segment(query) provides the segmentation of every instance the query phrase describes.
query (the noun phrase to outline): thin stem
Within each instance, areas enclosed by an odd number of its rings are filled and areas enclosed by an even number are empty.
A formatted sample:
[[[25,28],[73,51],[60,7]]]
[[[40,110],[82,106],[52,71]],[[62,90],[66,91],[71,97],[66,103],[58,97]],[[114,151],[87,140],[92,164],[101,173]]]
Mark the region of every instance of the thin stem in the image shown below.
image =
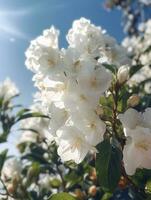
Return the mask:
[[[1,195],[6,196],[7,196],[8,199],[8,195],[9,196],[13,198],[15,197],[8,192],[10,191],[8,191],[6,186],[4,182],[0,176],[0,180],[3,186],[5,191],[6,191],[6,194],[1,193]]]
[[[117,117],[117,112],[118,100],[118,96],[119,88],[117,84],[117,82],[114,86],[113,91],[111,91],[113,98],[113,105],[112,118],[113,120],[112,125],[113,133],[118,137],[117,131],[116,131]]]
[[[60,176],[60,177],[62,181],[63,190],[66,191],[67,191],[66,187],[66,183],[63,177],[63,175],[57,164],[56,165],[57,171]]]

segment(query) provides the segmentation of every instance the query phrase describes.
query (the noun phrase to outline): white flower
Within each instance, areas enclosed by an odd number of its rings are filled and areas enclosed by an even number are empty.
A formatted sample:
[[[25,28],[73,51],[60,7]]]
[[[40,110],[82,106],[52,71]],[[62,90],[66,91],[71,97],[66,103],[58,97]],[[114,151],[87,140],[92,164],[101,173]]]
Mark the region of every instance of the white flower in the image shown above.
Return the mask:
[[[127,137],[128,135],[129,137],[125,146],[124,145],[123,158],[125,167],[127,174],[132,175],[134,174],[137,168],[142,168],[151,169],[151,159],[150,155],[151,151],[151,125],[150,121],[151,115],[151,108],[147,108],[144,113],[140,113],[133,109],[128,109],[124,114],[120,114],[119,117],[123,125],[124,131]]]
[[[88,110],[83,110],[83,112],[81,113],[78,112],[71,114],[71,119],[74,125],[77,128],[85,135],[85,140],[90,144],[93,146],[95,146],[103,140],[103,136],[105,132],[106,128],[106,126],[95,113],[93,110],[87,109]]]
[[[150,49],[151,45],[151,21],[149,18],[149,20],[140,25],[141,31],[140,29],[141,33],[139,36],[134,36],[130,38],[125,38],[123,42],[123,46],[126,47],[131,56],[133,56],[132,66],[133,65],[137,70],[137,64],[139,67],[141,63],[142,66],[141,69],[136,72],[130,79],[128,82],[129,85],[132,86],[141,82],[147,79],[150,79],[151,75],[150,62],[151,64],[151,53]],[[146,88],[144,88],[146,91],[147,85]],[[144,1],[145,3],[145,0]]]
[[[48,75],[52,75],[51,78],[57,78],[57,76],[60,76],[61,64],[61,57],[60,52],[58,48],[58,41],[59,31],[57,30],[53,27],[52,27],[49,29],[44,31],[42,36],[39,37],[32,41],[29,48],[28,49],[25,54],[27,59],[26,60],[26,64],[27,68],[31,70],[36,73],[40,72],[45,75],[50,74]]]
[[[19,139],[18,144],[27,143],[36,143],[37,142],[38,134],[39,133],[35,133],[33,129],[33,131],[28,130],[30,131],[26,130],[24,130],[22,133],[21,137]],[[28,126],[28,128],[31,127],[29,128],[34,128],[32,127]],[[27,122],[28,121],[25,121],[25,125]],[[24,128],[23,124],[22,125]]]
[[[87,72],[82,73],[77,77],[77,81],[79,85],[79,86],[85,95],[91,101],[96,98],[98,102],[100,95],[101,97],[102,93],[108,89],[110,85],[112,78],[111,73],[106,70],[105,68],[100,66],[101,67],[98,67],[91,72],[90,70]]]
[[[138,46],[138,41],[139,39],[137,37],[133,36],[130,38],[128,37],[124,38],[123,42],[122,40],[122,45],[127,49],[129,54],[132,55],[133,55],[134,51],[136,47],[137,44]]]
[[[99,61],[101,63],[107,63],[113,65],[114,65],[119,68],[122,65],[126,65],[126,64],[130,65],[131,64],[131,60],[128,58],[126,49],[124,47],[120,46],[116,43],[115,42],[113,46],[113,43],[112,46],[108,46],[108,44],[106,44],[107,48],[103,49],[101,49],[101,55]]]
[[[129,66],[128,65],[125,65],[121,66],[118,70],[117,75],[117,79],[120,84],[121,84],[127,81],[129,77]]]
[[[20,161],[19,161],[15,158],[11,158],[7,160],[6,160],[2,169],[2,178],[4,182],[6,182],[10,179],[11,180],[17,179],[19,178],[21,174],[21,170],[22,170]]]
[[[59,108],[54,105],[55,104],[52,104],[50,110],[49,109],[50,115],[50,119],[51,117],[49,124],[49,130],[50,134],[52,134],[55,138],[56,136],[56,132],[60,127],[64,125],[67,120],[69,116],[68,117],[69,113],[63,108]]]
[[[148,107],[143,114],[142,118],[143,116],[143,123],[145,126],[146,127],[150,128],[151,130],[151,108],[149,107]]]
[[[131,140],[130,142],[125,145],[123,153],[123,158],[126,171],[128,175],[133,175],[135,172],[137,168],[142,168],[151,169],[151,156],[150,158],[151,150],[151,129],[141,127],[137,126],[135,130],[132,131]]]
[[[48,129],[49,127],[49,119],[48,119],[41,117],[34,117],[32,118],[28,118],[21,121],[20,127],[23,131],[22,132],[21,138],[20,136],[18,144],[25,143],[36,143],[38,139],[46,139],[50,144],[53,139],[53,136],[50,134]],[[38,112],[42,113],[43,109],[41,108],[40,104],[36,103],[37,104],[33,104],[31,107],[32,112]]]
[[[72,160],[76,162],[75,163],[79,164],[85,157],[90,150],[94,150],[94,149],[90,144],[86,142],[85,137],[85,136],[80,130],[73,126],[64,126],[66,127],[62,127],[62,129],[58,130],[57,133],[58,138],[57,139],[57,144],[59,145],[58,149],[58,153],[62,160],[64,161],[68,161]]]
[[[124,48],[118,45],[115,39],[110,36],[104,33],[106,33],[107,32],[100,27],[97,27],[92,24],[91,24],[90,20],[84,19],[86,18],[82,18],[79,20],[75,20],[72,27],[69,31],[67,35],[67,40],[70,46],[70,47],[75,48],[80,52],[82,53],[86,53],[92,56],[93,58],[98,57],[105,59],[107,63],[114,64],[120,65],[125,64],[129,64],[129,60],[126,54],[126,52]]]
[[[136,126],[140,125],[140,124],[142,120],[142,118],[141,113],[139,113],[134,109],[130,108],[123,114],[119,114],[118,117],[122,123],[124,128],[135,129],[136,127]]]
[[[14,96],[19,94],[19,91],[15,84],[8,78],[3,81],[5,82],[0,83],[0,98],[4,98],[5,101],[9,100],[11,97],[15,97]]]
[[[67,35],[67,40],[70,46],[77,49],[81,52],[86,52],[94,55],[95,57],[99,53],[98,50],[100,46],[105,46],[103,35],[103,29],[102,31],[101,27],[97,27],[92,24],[91,24],[90,20],[84,19],[86,18],[82,18],[79,20],[75,20],[73,23],[72,29],[70,29]]]
[[[64,105],[67,110],[71,112],[78,111],[82,108],[82,110],[86,110],[89,106],[92,107],[96,106],[97,103],[95,102],[98,102],[98,98],[97,101],[95,97],[92,99],[91,97],[91,103],[89,98],[88,100],[88,98],[84,93],[79,86],[79,84],[74,80],[70,80],[67,85],[67,91],[63,97],[63,99]]]

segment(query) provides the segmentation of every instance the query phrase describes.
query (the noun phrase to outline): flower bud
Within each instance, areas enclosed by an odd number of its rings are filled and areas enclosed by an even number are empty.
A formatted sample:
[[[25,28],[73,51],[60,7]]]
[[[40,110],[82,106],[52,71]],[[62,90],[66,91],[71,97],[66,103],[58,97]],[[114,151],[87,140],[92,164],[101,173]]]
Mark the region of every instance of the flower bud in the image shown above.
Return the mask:
[[[128,183],[127,179],[125,177],[121,176],[121,177],[118,184],[119,188],[123,189],[124,188],[125,188]]]
[[[80,190],[82,189],[75,189],[74,193],[77,198],[82,200],[83,198],[84,200],[85,194]]]
[[[89,188],[88,193],[88,194],[94,197],[96,195],[97,191],[97,189],[95,185],[93,185]]]
[[[95,181],[96,181],[97,177],[96,173],[96,169],[94,168],[93,168],[90,173],[89,176],[90,180]]]
[[[134,107],[139,104],[140,98],[139,96],[134,94],[135,95],[130,96],[127,102],[128,105],[132,107]]]
[[[44,153],[43,157],[46,159],[49,159],[49,154],[48,153]]]
[[[11,182],[7,187],[7,192],[8,190],[9,194],[13,194],[15,192],[15,188]]]
[[[117,75],[117,79],[120,84],[121,84],[127,81],[129,77],[129,66],[128,65],[125,65],[121,66],[118,70]]]
[[[22,180],[22,184],[25,188],[28,184],[28,180],[25,176]]]

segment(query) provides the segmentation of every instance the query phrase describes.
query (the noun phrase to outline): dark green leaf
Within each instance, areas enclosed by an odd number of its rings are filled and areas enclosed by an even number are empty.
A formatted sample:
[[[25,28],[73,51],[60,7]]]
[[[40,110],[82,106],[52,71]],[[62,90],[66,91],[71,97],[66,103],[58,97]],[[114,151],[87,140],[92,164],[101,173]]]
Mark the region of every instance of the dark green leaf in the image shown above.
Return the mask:
[[[113,190],[117,187],[121,174],[121,168],[122,154],[120,150],[116,147],[111,144],[109,140],[104,140],[104,141],[100,143],[97,147],[98,152],[96,156],[96,168],[98,176],[98,181],[99,179],[100,186],[108,190]]]
[[[49,117],[45,115],[41,114],[43,113],[35,112],[30,113],[32,112],[21,115],[18,117],[17,116],[16,122],[20,121],[21,120],[34,117],[38,117],[45,118],[49,119]]]
[[[140,188],[145,188],[147,181],[149,181],[151,178],[151,170],[147,169],[137,169],[135,174],[131,177],[133,181],[135,184],[136,185]]]
[[[18,112],[16,116],[19,117],[23,115],[25,113],[29,112],[31,110],[29,109],[23,108],[25,109],[22,109]]]
[[[49,200],[76,200],[76,198],[75,198],[69,194],[64,192],[56,194],[55,194],[52,196],[51,196]]]
[[[29,128],[21,128],[17,130],[22,131],[29,131],[33,132],[37,134],[38,134],[40,133],[36,130]]]
[[[1,171],[3,167],[5,160],[6,159],[8,150],[5,150],[1,152],[0,155],[0,173],[1,175]]]
[[[105,64],[104,62],[103,66],[109,70],[114,74],[116,73],[117,69],[115,65]]]
[[[142,65],[134,65],[136,66],[132,66],[130,69],[130,73],[129,71],[130,77],[131,77],[142,68]]]
[[[147,191],[145,192],[151,195],[151,180],[148,180],[146,184],[145,190]]]

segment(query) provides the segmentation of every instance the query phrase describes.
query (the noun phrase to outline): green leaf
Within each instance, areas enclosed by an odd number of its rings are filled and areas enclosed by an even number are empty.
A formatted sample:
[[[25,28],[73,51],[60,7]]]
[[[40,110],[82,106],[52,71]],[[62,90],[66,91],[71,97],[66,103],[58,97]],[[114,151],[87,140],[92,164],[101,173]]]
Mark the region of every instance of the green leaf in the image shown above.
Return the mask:
[[[151,196],[151,180],[148,180],[146,184],[145,190],[147,194],[148,192]]]
[[[0,173],[1,175],[1,171],[3,167],[5,160],[6,159],[8,150],[5,150],[1,152],[0,155]]]
[[[146,184],[150,179],[151,181],[151,170],[147,169],[137,169],[134,175],[131,177],[133,181],[135,184],[136,185],[140,188],[145,188]]]
[[[102,200],[110,200],[110,198],[111,198],[113,194],[111,193],[105,193],[101,199]]]
[[[151,195],[147,195],[147,196],[146,200],[151,200]]]
[[[29,112],[31,110],[29,109],[24,108],[22,109],[18,112],[16,116],[19,117],[21,116],[25,113]]]
[[[31,113],[26,113],[22,115],[21,114],[18,118],[17,116],[16,122],[20,121],[21,120],[34,117],[38,117],[50,119],[48,116],[41,114],[43,113],[35,112],[29,112]]]
[[[107,96],[109,97],[101,96],[99,101],[100,105],[105,106],[111,108],[112,108],[114,102],[113,101],[112,95]]]
[[[81,174],[77,173],[75,173],[75,169],[74,171],[72,171],[64,176],[65,181],[68,182],[69,186],[70,187],[71,187],[77,184],[80,185],[78,184],[83,184],[83,176]]]
[[[116,147],[111,144],[109,140],[104,140],[104,141],[100,143],[97,147],[98,152],[96,156],[96,168],[98,176],[98,181],[99,179],[100,186],[110,191],[112,191],[117,187],[121,174],[121,168],[122,154],[120,150]]]
[[[37,134],[39,134],[39,132],[38,131],[31,128],[21,128],[17,130],[22,131],[29,131],[33,132]]]
[[[130,73],[129,71],[130,77],[131,77],[142,68],[142,65],[134,65],[136,66],[132,66],[130,69]]]
[[[8,131],[6,132],[5,132],[1,134],[0,135],[0,143],[3,143],[7,141],[7,137],[9,133]]]
[[[102,116],[101,116],[104,121],[111,121],[112,119],[111,120],[112,114],[112,108],[114,103],[113,100],[112,95],[110,95],[107,97],[104,96],[100,97],[99,103],[103,110],[103,112]]]
[[[71,195],[67,193],[63,192],[61,193],[55,194],[52,196],[51,196],[49,200],[76,200],[76,198],[75,198]]]
[[[118,109],[119,112],[124,112],[127,107],[127,101],[128,99],[131,95],[129,92],[127,87],[125,86],[122,87],[124,88],[121,88],[119,96]]]
[[[103,66],[109,70],[114,74],[116,73],[117,69],[118,68],[114,65],[112,65],[104,63]]]

